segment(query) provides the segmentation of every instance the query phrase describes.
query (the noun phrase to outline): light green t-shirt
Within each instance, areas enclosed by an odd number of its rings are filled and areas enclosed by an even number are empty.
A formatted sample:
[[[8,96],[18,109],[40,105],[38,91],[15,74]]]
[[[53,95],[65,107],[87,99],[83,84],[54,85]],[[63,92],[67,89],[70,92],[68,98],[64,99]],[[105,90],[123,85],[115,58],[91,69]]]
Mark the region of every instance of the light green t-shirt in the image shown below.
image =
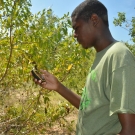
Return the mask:
[[[108,46],[108,47],[101,51],[96,54],[96,57],[88,75],[82,96],[79,110],[78,123],[77,121],[76,135],[115,135],[121,131],[121,125],[119,121],[117,113],[135,113],[135,58],[131,52],[129,50],[124,44],[120,42],[116,42]]]

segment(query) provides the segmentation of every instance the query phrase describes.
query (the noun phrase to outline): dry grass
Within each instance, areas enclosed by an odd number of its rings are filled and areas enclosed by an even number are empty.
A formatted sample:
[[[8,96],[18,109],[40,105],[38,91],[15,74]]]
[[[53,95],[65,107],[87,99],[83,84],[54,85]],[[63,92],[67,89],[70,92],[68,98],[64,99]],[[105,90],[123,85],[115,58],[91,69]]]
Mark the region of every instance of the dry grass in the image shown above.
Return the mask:
[[[76,123],[78,114],[78,110],[76,109],[74,109],[74,110],[65,117],[64,117],[67,122],[66,121],[66,125],[60,125],[62,124],[58,122],[60,121],[56,121],[54,126],[50,127],[47,128],[45,132],[45,135],[75,135]],[[10,101],[9,99],[5,99],[5,103],[3,107],[2,105],[0,108],[1,108],[0,113],[2,117],[2,114],[5,114],[4,111],[5,113],[4,109],[6,105],[8,109],[8,106],[10,106],[14,104],[15,106],[15,103],[18,107],[18,104],[23,103],[21,104],[25,103],[25,100],[27,100],[27,96],[30,94],[27,94],[27,93],[23,91],[20,91],[16,90],[18,91],[13,91],[9,92],[10,97]],[[55,92],[51,92],[51,96],[49,97],[51,100],[51,102],[54,106],[59,104],[57,103],[59,102],[66,102],[66,100],[62,97],[56,93]],[[32,93],[35,94],[36,97],[37,93],[36,93]]]
[[[61,124],[58,124],[47,130],[46,135],[75,135],[76,123],[77,122],[78,110],[76,109],[74,109],[71,113],[66,116],[65,118],[67,121],[68,123],[69,121],[68,125],[65,126],[67,127],[63,127],[59,125]],[[63,102],[67,101],[65,99],[56,93],[53,93],[51,99],[52,97],[52,103],[55,105],[57,105],[57,102],[56,101],[60,102],[59,101]],[[71,122],[71,121],[73,121],[72,125]]]

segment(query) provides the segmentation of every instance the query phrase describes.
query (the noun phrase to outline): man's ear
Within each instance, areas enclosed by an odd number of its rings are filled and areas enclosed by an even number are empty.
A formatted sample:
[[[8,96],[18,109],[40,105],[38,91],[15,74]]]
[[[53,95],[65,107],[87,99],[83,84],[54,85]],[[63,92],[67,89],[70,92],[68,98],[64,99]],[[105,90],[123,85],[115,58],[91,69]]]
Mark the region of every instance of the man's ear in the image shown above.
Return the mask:
[[[97,14],[92,14],[91,19],[92,22],[94,27],[98,25],[97,24],[99,23],[99,18]]]

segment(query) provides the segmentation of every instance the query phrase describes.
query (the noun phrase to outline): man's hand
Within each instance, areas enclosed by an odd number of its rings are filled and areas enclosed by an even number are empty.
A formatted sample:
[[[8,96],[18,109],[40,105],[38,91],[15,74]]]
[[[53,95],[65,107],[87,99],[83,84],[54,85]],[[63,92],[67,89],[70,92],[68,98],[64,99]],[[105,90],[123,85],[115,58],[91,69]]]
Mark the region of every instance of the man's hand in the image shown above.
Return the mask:
[[[49,90],[54,90],[56,91],[62,96],[66,99],[73,105],[77,108],[79,108],[80,100],[80,96],[78,96],[78,95],[74,93],[63,85],[62,83],[58,81],[58,80],[55,76],[48,72],[44,70],[41,70],[42,78],[46,79],[45,80],[45,82],[40,81],[42,80],[37,81],[36,79],[34,80],[36,84],[39,84],[40,86]]]
[[[135,135],[135,114],[118,114],[119,119],[122,127],[122,129],[120,133],[117,135]]]
[[[58,92],[60,85],[62,85],[55,76],[45,70],[40,70],[42,75],[42,78],[46,79],[45,80],[45,82],[42,82],[40,79],[39,81],[35,79],[35,81],[34,79],[35,83],[40,85],[40,86],[49,90],[54,90]]]

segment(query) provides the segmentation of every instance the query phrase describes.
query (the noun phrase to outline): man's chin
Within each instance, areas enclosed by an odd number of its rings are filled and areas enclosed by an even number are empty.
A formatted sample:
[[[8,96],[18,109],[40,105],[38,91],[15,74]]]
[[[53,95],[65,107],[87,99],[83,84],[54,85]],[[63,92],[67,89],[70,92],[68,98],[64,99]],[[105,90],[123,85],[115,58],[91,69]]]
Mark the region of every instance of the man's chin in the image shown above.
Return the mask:
[[[90,47],[83,47],[84,49],[88,49]]]
[[[89,46],[91,45],[82,44],[81,45],[84,49],[88,49],[92,47],[93,47],[93,45]]]
[[[81,44],[82,48],[86,49],[90,48],[88,46],[84,45]]]

